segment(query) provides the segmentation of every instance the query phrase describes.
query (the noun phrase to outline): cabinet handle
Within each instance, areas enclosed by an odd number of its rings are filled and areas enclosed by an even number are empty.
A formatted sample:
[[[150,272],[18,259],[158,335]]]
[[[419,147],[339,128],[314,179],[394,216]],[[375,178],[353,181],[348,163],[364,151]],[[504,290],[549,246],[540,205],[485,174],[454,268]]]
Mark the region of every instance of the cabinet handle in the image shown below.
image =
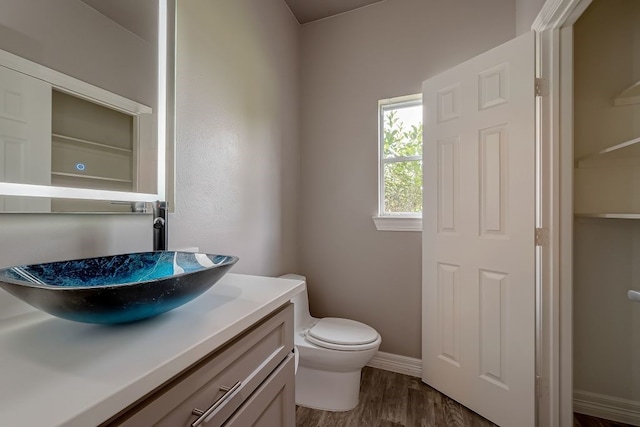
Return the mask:
[[[238,381],[231,387],[222,386],[218,389],[225,392],[222,396],[218,399],[205,411],[196,408],[192,410],[192,414],[199,416],[191,425],[191,427],[197,427],[209,417],[226,399],[228,397],[240,387],[242,383]]]

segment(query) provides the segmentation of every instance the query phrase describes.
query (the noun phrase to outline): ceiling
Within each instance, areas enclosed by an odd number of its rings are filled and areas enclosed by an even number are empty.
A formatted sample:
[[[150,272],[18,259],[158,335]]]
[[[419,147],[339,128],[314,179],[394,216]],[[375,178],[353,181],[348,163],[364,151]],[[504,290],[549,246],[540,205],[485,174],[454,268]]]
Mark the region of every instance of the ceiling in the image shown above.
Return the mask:
[[[303,24],[360,8],[372,4],[377,3],[384,0],[284,0],[287,4],[300,24]]]
[[[81,0],[89,6],[147,41],[154,41],[156,34],[155,20],[157,11],[154,7],[158,3],[154,0]],[[300,24],[303,24],[332,16],[353,10],[385,0],[284,0]]]

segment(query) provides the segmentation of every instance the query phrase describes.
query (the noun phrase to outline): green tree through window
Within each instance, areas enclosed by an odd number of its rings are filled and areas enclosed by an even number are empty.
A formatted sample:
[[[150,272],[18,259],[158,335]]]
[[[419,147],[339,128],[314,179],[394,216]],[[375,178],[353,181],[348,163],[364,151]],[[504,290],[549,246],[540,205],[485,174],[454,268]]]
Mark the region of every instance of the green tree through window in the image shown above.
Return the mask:
[[[422,106],[418,100],[406,105],[387,105],[382,107],[383,132],[382,139],[382,166],[384,197],[384,210],[381,214],[393,215],[398,214],[419,214],[422,210],[422,141],[423,127],[421,117]]]

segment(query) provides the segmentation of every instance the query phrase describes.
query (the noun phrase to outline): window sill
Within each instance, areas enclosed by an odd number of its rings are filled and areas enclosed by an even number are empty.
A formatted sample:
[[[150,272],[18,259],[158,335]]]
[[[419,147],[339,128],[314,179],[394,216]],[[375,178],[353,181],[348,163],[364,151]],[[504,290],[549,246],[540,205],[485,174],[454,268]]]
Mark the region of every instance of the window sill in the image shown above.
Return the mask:
[[[420,217],[387,216],[374,216],[372,219],[378,231],[422,231],[422,218]]]

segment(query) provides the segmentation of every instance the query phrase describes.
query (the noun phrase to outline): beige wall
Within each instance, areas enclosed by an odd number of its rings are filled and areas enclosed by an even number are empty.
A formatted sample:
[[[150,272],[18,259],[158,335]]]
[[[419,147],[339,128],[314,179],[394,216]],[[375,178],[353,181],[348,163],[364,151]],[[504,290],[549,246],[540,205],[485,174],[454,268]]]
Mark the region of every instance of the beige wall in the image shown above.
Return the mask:
[[[149,106],[156,110],[157,74],[157,48],[155,40],[147,41],[132,33],[79,0],[1,0],[0,5],[0,49],[4,50]],[[138,0],[146,3],[150,12],[154,14],[157,10],[157,0]]]
[[[298,26],[281,0],[225,1],[190,1],[182,3],[178,86],[179,96],[177,108],[178,142],[177,213],[170,216],[169,241],[172,247],[199,246],[202,250],[240,255],[241,260],[233,271],[272,275],[296,270],[295,246],[297,226],[298,127],[297,50]],[[22,215],[0,214],[0,267],[22,264],[149,250],[152,245],[151,217],[147,215]],[[4,291],[0,291],[0,317],[18,314],[27,306]],[[0,19],[0,39],[11,33],[3,22],[4,14]],[[24,43],[34,41],[24,34],[12,34]]]
[[[176,213],[170,216],[169,242],[174,247],[198,246],[202,251],[237,254],[242,259],[233,271],[267,275],[296,272],[308,275],[313,314],[351,317],[371,324],[383,334],[383,351],[420,358],[420,233],[376,232],[371,218],[377,207],[377,99],[419,92],[423,80],[514,36],[514,4],[512,0],[462,1],[390,0],[337,17],[299,27],[282,0],[193,0],[179,3],[177,81]],[[0,265],[150,249],[151,231],[145,217],[60,216],[46,217],[1,215],[0,220],[0,239]]]
[[[546,0],[515,0],[515,13],[516,35],[520,35],[525,33],[531,31],[531,26]]]
[[[640,402],[640,304],[629,301],[626,294],[629,289],[640,290],[640,224],[635,220],[589,219],[578,218],[574,225],[573,340],[573,357],[574,390]],[[613,97],[640,79],[640,3],[636,0],[594,0],[574,26],[574,154],[578,159],[640,135],[640,105],[613,106]],[[624,213],[640,211],[640,200],[637,195],[640,178],[639,147],[635,145],[603,156],[595,156],[578,163],[574,176],[574,209],[580,213]]]
[[[152,246],[152,220],[150,215],[36,214],[0,214],[0,268],[16,265],[46,262],[151,250]],[[0,290],[0,320],[23,313],[28,309],[27,305],[3,290]]]
[[[637,289],[640,278],[640,225],[636,221],[620,220],[577,219],[574,229],[574,261],[573,316],[574,322],[573,355],[574,390],[631,400],[640,401],[640,304],[629,301],[626,294],[629,289]]]
[[[265,275],[274,275],[297,271],[296,247],[298,199],[298,98],[298,24],[282,0],[191,0],[179,2],[178,18],[177,91],[176,214],[171,216],[170,241],[179,246],[198,246],[201,251],[239,255],[240,260],[233,271]]]
[[[3,0],[0,4],[0,48],[149,105],[155,105],[155,48],[96,12],[78,0],[42,1]],[[149,215],[82,215],[0,214],[0,267],[128,252],[150,250],[152,245],[151,219]],[[0,319],[26,309],[24,304],[4,291],[0,291]],[[139,79],[132,76],[134,69]]]
[[[343,316],[366,322],[382,334],[382,351],[417,358],[421,358],[421,234],[417,232],[377,232],[371,218],[377,212],[377,101],[381,99],[421,92],[421,81],[514,37],[515,8],[513,0],[466,1],[462,0],[387,0],[356,11],[302,26],[301,88],[302,129],[301,140],[301,204],[300,245],[302,273],[307,274],[312,314],[320,316]]]

